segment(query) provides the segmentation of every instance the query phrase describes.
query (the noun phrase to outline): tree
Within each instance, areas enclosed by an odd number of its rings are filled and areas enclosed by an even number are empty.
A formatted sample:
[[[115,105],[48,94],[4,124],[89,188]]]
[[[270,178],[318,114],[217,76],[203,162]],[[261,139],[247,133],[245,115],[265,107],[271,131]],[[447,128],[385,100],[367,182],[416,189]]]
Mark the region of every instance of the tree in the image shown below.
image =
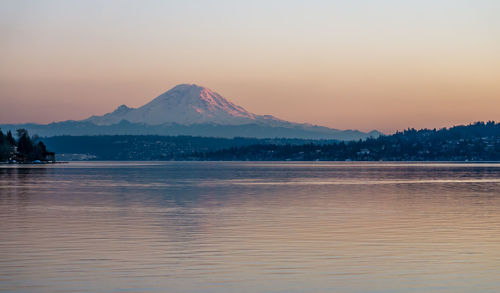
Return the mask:
[[[9,130],[7,134],[6,139],[10,146],[16,146],[16,142],[14,138],[13,137],[12,132]]]
[[[17,133],[19,137],[17,144],[17,150],[20,156],[25,160],[29,160],[33,158],[34,156],[34,147],[33,143],[30,138],[27,131],[24,129],[19,129],[18,128]]]
[[[0,161],[2,162],[8,160],[10,155],[11,149],[11,147],[6,139],[6,138],[3,132],[0,129]]]
[[[28,131],[25,129],[18,129],[16,130],[17,134],[17,137],[20,138],[24,136],[28,137]]]

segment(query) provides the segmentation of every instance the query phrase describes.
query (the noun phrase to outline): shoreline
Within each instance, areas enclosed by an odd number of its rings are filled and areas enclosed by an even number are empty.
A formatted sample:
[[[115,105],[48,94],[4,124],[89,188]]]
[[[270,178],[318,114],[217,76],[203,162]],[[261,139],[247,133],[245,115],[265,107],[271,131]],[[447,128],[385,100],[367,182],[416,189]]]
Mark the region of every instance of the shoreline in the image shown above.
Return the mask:
[[[0,162],[0,165],[45,165],[62,164],[66,164],[70,162],[66,161],[59,161],[57,162],[19,162]]]

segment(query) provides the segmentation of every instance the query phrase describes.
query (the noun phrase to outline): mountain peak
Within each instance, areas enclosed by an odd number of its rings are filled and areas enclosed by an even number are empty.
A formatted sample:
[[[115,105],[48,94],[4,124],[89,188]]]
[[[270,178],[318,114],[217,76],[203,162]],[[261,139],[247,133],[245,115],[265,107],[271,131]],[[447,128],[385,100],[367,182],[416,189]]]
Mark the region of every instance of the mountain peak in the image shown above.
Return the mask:
[[[182,83],[184,84],[179,84],[173,87],[171,90],[176,90],[193,89],[205,89],[205,87],[196,84]]]
[[[97,125],[120,125],[130,123],[140,124],[140,129],[165,129],[171,127],[175,128],[179,126],[206,131],[203,135],[227,136],[227,133],[218,133],[215,129],[219,127],[237,133],[242,136],[249,135],[262,137],[263,133],[272,137],[298,137],[312,135],[311,137],[339,137],[339,130],[307,124],[300,124],[282,120],[270,115],[260,115],[254,114],[235,104],[208,88],[194,84],[180,84],[170,89],[143,106],[136,108],[130,108],[125,105],[121,105],[113,112],[100,116],[92,116],[84,121]],[[367,137],[367,134],[356,131],[346,131],[349,137]],[[370,136],[379,136],[373,132]]]
[[[131,108],[130,108],[124,104],[120,105],[113,113],[118,113],[127,112],[133,109]]]
[[[153,100],[152,102],[156,100],[173,99],[180,99],[180,98],[184,99],[188,98],[196,100],[197,99],[204,99],[208,95],[218,95],[206,87],[205,87],[194,84],[180,84],[175,86],[169,90],[165,92]]]
[[[112,112],[99,116],[93,116],[81,121],[69,121],[54,123],[47,125],[20,125],[16,128],[39,127],[32,131],[46,136],[51,135],[74,135],[119,134],[142,135],[146,134],[169,135],[188,135],[222,137],[254,137],[267,138],[276,137],[291,138],[355,140],[370,137],[376,137],[381,134],[375,131],[368,133],[352,130],[339,130],[315,125],[285,121],[270,115],[260,115],[254,114],[235,104],[208,88],[194,84],[179,84],[139,108],[131,108],[125,105],[119,106]]]
[[[94,116],[86,120],[95,124],[102,125],[109,125],[117,123],[122,120],[126,120],[130,122],[141,123],[152,125],[159,125],[167,123],[174,123],[186,125],[208,123],[226,125],[238,125],[251,123],[255,123],[260,116],[254,114],[235,104],[208,88],[194,84],[180,84],[157,97],[150,102],[136,109],[123,105],[117,108],[114,112],[106,114],[102,116]]]

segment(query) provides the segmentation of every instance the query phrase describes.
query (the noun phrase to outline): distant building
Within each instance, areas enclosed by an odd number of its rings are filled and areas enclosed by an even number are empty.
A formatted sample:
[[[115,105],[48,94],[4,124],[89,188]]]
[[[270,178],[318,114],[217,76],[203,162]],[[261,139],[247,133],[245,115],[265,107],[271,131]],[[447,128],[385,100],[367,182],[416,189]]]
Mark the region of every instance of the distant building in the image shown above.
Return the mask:
[[[362,149],[358,152],[356,153],[359,155],[366,155],[370,154],[370,150],[365,148]]]

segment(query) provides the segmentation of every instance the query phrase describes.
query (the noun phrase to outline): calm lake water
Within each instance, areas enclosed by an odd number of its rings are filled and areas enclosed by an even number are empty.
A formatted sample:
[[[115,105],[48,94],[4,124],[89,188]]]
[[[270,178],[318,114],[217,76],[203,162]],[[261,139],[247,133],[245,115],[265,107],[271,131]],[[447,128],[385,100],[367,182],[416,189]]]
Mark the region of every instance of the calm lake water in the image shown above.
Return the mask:
[[[500,164],[288,163],[168,162],[164,163],[90,162],[47,166],[0,166],[0,291],[7,292],[451,292],[500,292]]]

